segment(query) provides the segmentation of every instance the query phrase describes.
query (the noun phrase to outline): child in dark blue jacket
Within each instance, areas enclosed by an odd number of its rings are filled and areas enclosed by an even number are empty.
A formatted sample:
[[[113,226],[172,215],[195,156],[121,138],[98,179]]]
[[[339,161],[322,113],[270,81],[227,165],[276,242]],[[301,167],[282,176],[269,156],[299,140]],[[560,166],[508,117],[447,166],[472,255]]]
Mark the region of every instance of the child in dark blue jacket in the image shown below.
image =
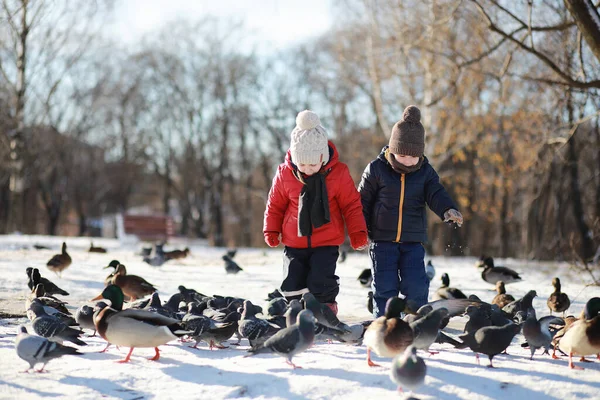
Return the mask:
[[[404,111],[402,119],[393,126],[389,146],[384,147],[380,155],[368,164],[363,174],[359,187],[369,237],[371,241],[369,251],[372,261],[374,306],[373,313],[375,318],[384,315],[387,300],[401,293],[420,307],[428,301],[429,280],[426,275],[424,263],[425,251],[423,245],[427,240],[426,205],[446,222],[452,221],[461,227],[463,218],[447,192],[439,181],[438,175],[424,155],[424,128],[420,121],[420,110],[415,106],[409,106]]]

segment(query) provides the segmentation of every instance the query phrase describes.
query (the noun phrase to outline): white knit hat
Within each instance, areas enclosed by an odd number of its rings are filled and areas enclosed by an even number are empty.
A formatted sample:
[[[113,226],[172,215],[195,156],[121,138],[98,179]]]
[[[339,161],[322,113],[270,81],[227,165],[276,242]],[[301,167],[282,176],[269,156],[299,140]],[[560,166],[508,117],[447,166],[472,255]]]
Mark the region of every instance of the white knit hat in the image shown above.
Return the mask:
[[[321,126],[319,118],[317,114],[309,110],[306,110],[299,113],[296,118],[296,126],[291,133],[291,139],[290,150],[293,164],[319,164],[322,154],[322,163],[325,164],[329,161],[329,150],[327,136],[327,131]]]

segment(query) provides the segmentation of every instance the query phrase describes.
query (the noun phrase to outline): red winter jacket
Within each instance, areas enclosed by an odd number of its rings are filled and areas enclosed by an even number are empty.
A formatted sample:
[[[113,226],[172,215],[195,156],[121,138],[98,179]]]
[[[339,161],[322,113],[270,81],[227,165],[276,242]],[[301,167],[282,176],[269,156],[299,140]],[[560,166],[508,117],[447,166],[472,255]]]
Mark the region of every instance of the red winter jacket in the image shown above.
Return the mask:
[[[288,152],[284,163],[279,166],[270,190],[264,217],[263,232],[282,232],[282,243],[286,246],[297,248],[303,248],[325,246],[340,246],[344,240],[344,220],[349,235],[363,231],[366,232],[366,225],[362,211],[361,199],[346,164],[340,162],[337,150],[333,143],[329,140],[330,160],[323,168],[330,170],[325,180],[327,189],[330,211],[330,222],[318,228],[314,228],[311,237],[298,237],[298,206],[303,183],[296,178],[293,172],[296,168],[292,163],[290,151]]]

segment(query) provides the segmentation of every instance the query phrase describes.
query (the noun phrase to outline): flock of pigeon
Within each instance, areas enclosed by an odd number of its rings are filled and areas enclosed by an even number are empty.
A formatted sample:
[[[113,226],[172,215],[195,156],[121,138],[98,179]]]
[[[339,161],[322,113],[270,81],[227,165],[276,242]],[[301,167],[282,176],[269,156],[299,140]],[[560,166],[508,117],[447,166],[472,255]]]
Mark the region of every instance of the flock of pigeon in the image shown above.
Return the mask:
[[[26,311],[35,335],[29,334],[24,326],[20,326],[15,345],[18,356],[30,364],[27,372],[42,363],[38,372],[42,372],[47,362],[62,355],[81,355],[76,347],[64,345],[84,346],[83,329],[89,330],[107,340],[105,352],[112,345],[129,347],[129,354],[121,362],[129,362],[134,348],[155,348],[155,355],[150,360],[160,360],[159,346],[174,340],[194,342],[193,349],[203,341],[212,349],[226,349],[225,343],[238,346],[244,338],[249,344],[246,357],[264,353],[273,353],[283,357],[295,369],[293,358],[310,347],[317,341],[340,342],[351,345],[366,345],[368,366],[379,366],[371,360],[371,351],[379,356],[393,358],[389,377],[402,388],[415,389],[424,382],[427,370],[425,361],[418,355],[417,350],[434,354],[430,349],[433,343],[446,344],[459,349],[468,348],[474,352],[479,365],[479,354],[487,355],[492,368],[492,357],[504,352],[517,334],[522,333],[525,341],[521,346],[530,348],[532,360],[537,349],[544,349],[544,355],[553,349],[552,358],[558,358],[557,352],[568,357],[570,368],[583,369],[573,363],[573,357],[595,355],[600,359],[600,297],[589,298],[579,318],[564,315],[570,305],[568,296],[561,292],[560,279],[553,278],[554,291],[547,300],[551,315],[538,319],[532,302],[537,293],[533,289],[517,300],[506,293],[505,285],[521,280],[518,273],[508,268],[495,266],[491,257],[482,257],[478,265],[483,268],[482,279],[496,286],[498,294],[488,303],[473,295],[467,296],[457,288],[451,287],[448,274],[441,275],[442,285],[435,292],[435,300],[419,308],[410,301],[399,297],[388,299],[384,316],[355,324],[344,324],[327,305],[319,303],[311,293],[305,293],[300,300],[287,301],[278,290],[268,294],[268,305],[266,310],[247,299],[217,295],[209,296],[183,286],[165,302],[161,301],[155,287],[140,276],[128,274],[125,266],[115,259],[106,268],[113,268],[113,272],[106,277],[104,291],[93,300],[94,306],[82,305],[73,316],[64,302],[55,296],[68,296],[67,292],[42,276],[37,268],[27,268],[28,286],[31,291],[26,300]],[[71,259],[63,242],[62,252],[47,262],[48,269],[59,275],[70,265]],[[469,316],[461,335],[455,336],[443,331],[452,317]],[[236,273],[242,270],[233,260],[236,250],[232,250],[223,256],[226,273]],[[367,287],[371,281],[370,270],[365,270],[357,279]],[[435,275],[435,269],[429,261],[426,274],[432,279]],[[367,306],[372,307],[372,292]],[[235,343],[228,342],[233,336],[237,339]],[[561,318],[551,312],[564,313]]]

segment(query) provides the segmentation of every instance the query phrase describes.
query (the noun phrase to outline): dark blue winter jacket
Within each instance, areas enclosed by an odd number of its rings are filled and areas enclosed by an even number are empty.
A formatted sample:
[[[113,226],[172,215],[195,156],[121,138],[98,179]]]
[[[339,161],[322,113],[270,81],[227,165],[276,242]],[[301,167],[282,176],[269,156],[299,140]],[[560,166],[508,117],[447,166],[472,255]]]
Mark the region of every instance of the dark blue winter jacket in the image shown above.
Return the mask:
[[[374,241],[415,242],[425,243],[427,239],[426,205],[441,218],[448,209],[457,208],[447,192],[439,181],[438,175],[425,156],[420,170],[403,175],[394,171],[385,156],[388,146],[385,146],[377,159],[368,164],[363,173],[359,187],[369,238]]]

